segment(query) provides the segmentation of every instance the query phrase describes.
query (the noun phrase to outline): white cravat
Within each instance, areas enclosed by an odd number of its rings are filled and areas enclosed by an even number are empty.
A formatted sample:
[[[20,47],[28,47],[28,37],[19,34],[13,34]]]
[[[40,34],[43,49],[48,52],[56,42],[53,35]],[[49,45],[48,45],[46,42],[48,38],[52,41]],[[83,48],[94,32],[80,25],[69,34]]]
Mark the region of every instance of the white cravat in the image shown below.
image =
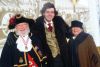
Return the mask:
[[[53,28],[53,22],[51,21],[52,22],[47,22],[45,19],[45,23],[44,23],[46,28],[50,27],[49,26],[50,23]]]
[[[21,36],[19,36],[16,42],[17,46],[17,49],[22,52],[27,52],[31,50],[32,49],[32,45],[31,40],[28,35],[24,36],[23,38],[23,40]],[[26,51],[25,46],[26,46],[23,41],[24,38],[25,42],[28,38],[27,45],[27,49]]]

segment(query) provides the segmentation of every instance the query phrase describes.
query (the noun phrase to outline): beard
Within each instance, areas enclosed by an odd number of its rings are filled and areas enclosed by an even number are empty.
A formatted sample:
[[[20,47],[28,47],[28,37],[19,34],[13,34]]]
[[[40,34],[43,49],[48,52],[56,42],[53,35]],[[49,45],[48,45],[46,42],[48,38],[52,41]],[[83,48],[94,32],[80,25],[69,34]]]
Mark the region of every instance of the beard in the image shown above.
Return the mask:
[[[29,34],[30,33],[30,29],[28,28],[23,31],[17,30],[16,29],[16,34],[20,36],[25,36]]]

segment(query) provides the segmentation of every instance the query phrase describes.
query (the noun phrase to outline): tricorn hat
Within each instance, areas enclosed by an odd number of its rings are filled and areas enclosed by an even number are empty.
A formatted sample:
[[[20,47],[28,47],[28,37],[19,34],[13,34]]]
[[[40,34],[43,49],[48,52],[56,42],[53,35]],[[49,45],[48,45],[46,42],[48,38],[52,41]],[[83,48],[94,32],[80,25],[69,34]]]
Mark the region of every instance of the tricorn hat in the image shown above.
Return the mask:
[[[23,23],[28,23],[29,25],[30,30],[31,29],[33,25],[31,24],[34,24],[34,20],[32,19],[26,18],[20,15],[21,14],[16,14],[16,15],[10,18],[8,28],[10,29],[14,29],[17,24],[21,23],[25,22]]]

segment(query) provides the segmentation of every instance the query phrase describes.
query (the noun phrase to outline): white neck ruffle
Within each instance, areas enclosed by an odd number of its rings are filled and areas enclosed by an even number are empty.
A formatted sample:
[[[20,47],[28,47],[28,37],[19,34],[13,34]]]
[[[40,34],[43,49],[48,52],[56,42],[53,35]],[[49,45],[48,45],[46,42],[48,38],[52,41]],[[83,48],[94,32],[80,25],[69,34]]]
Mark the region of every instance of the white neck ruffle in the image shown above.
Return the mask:
[[[32,43],[31,43],[31,40],[28,35],[24,36],[23,39],[22,38],[21,36],[18,37],[17,41],[16,40],[17,48],[20,52],[28,52],[28,51],[31,51],[32,48]],[[27,41],[27,39],[28,39],[27,46],[28,49],[25,49],[25,47],[26,45],[24,44],[23,39],[26,41]],[[29,39],[28,38],[29,38]]]

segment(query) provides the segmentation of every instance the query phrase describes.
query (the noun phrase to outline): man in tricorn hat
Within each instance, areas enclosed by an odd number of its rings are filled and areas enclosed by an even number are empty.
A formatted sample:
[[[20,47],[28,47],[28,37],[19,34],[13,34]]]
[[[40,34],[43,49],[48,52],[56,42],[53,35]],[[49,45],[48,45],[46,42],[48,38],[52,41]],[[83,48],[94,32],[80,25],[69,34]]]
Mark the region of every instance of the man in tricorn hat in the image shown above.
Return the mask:
[[[82,26],[83,26],[83,23],[77,20],[75,20],[71,22],[71,29],[73,36],[71,39],[70,41],[69,39],[69,55],[70,59],[69,57],[70,63],[70,67],[100,67],[100,56],[96,48],[96,46],[93,39],[91,35],[87,33],[85,33]]]
[[[0,60],[0,67],[41,67],[43,62],[43,58],[45,58],[39,48],[40,43],[39,42],[36,38],[30,31],[31,27],[32,29],[32,25],[34,22],[34,20],[30,19],[24,17],[19,14],[16,15],[9,20],[9,22],[10,22],[8,27],[10,28],[8,29],[15,29],[15,32],[11,32],[9,33],[3,49]]]

